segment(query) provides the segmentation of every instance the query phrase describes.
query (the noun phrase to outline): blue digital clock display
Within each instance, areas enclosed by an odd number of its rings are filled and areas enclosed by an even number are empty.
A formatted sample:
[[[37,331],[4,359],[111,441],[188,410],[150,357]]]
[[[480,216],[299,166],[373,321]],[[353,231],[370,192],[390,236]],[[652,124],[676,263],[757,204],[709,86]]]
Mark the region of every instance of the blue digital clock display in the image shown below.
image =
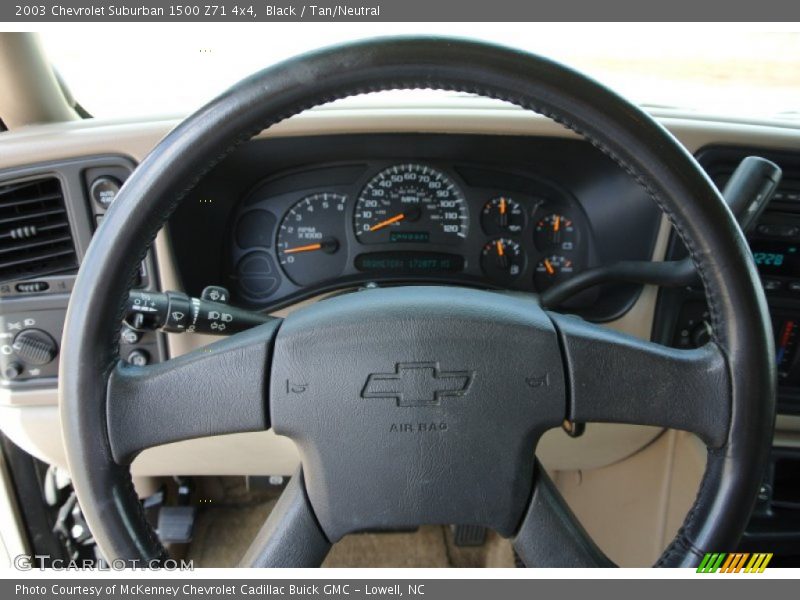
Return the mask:
[[[769,276],[800,278],[800,244],[772,241],[757,241],[750,242],[754,260],[761,274]]]
[[[765,252],[758,252],[753,254],[756,265],[761,266],[779,267],[783,265],[785,257],[785,255],[781,253]]]

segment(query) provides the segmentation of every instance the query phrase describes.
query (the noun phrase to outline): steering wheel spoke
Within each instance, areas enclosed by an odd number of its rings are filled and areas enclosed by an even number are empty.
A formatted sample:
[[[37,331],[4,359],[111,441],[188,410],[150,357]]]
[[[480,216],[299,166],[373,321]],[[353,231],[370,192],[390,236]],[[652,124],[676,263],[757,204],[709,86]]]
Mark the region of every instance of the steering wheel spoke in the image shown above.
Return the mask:
[[[537,462],[537,476],[532,496],[521,526],[512,542],[515,550],[527,567],[578,567],[583,568],[615,566],[596,545],[572,512],[542,467]]]
[[[568,418],[576,422],[608,422],[660,426],[688,431],[696,434],[710,447],[720,447],[727,439],[731,410],[731,387],[726,360],[719,346],[712,341],[697,349],[674,349],[588,323],[578,318],[550,313],[558,330],[565,362],[565,377],[569,385]]]
[[[114,460],[120,464],[129,464],[142,449],[188,439],[232,433],[264,430],[269,427],[268,394],[272,342],[281,320],[276,319],[265,324],[168,361],[143,367],[132,366],[122,361],[118,362],[109,378],[107,390],[107,414],[108,436]]]
[[[241,567],[278,567],[295,568],[320,566],[331,548],[331,544],[321,529],[307,495],[302,469],[300,467],[286,487],[269,516],[240,562]]]

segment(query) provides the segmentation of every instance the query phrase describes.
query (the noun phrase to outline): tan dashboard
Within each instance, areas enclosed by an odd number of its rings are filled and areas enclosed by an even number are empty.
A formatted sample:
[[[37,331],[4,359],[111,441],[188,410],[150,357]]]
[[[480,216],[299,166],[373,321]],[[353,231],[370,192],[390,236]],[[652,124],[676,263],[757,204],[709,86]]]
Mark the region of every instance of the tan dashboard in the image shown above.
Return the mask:
[[[406,133],[477,134],[567,137],[576,136],[548,120],[523,111],[488,103],[398,107],[361,107],[350,105],[327,107],[303,113],[261,134],[264,138],[363,133]],[[123,155],[138,163],[177,122],[167,119],[143,122],[133,121],[116,122],[88,121],[26,128],[0,135],[0,169],[99,154]],[[146,451],[134,462],[134,473],[141,475],[200,474],[289,474],[298,461],[292,443],[268,433],[234,435],[179,443]],[[558,429],[545,436],[538,451],[543,462],[550,470],[595,469],[611,465],[644,449],[663,432],[650,427],[590,424],[585,435],[574,440]],[[0,388],[0,423],[4,432],[18,445],[45,461],[64,466],[64,455],[61,443],[56,388],[21,391]],[[734,122],[674,113],[663,113],[655,115],[692,153],[712,143],[791,150],[800,148],[800,129],[774,123]],[[656,290],[646,288],[632,309],[608,326],[642,337],[650,337],[656,301]],[[162,232],[156,243],[161,289],[182,289],[174,263],[170,239]],[[776,441],[782,445],[800,446],[800,417],[779,417]],[[199,336],[172,336],[168,341],[168,354],[175,356],[209,342],[214,338]],[[664,258],[670,227],[663,222],[652,259]]]

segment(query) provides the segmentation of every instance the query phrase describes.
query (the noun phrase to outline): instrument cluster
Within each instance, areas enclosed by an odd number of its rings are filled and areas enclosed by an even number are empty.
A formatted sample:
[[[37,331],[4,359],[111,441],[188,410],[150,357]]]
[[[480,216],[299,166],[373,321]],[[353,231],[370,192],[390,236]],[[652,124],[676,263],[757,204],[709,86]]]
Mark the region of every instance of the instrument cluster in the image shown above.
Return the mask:
[[[539,292],[587,267],[591,232],[581,206],[567,191],[546,180],[470,166],[432,164],[424,161],[386,162],[326,165],[279,175],[261,183],[244,198],[235,213],[230,247],[230,266],[233,292],[241,303],[259,307],[276,306],[319,292],[371,282],[384,283],[436,282]]]

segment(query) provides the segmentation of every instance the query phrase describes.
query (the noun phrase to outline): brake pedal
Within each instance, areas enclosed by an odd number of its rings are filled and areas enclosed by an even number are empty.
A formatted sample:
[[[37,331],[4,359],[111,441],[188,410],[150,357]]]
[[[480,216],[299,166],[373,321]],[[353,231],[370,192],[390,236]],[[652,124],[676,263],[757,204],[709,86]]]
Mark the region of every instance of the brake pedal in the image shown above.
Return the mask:
[[[464,547],[470,547],[481,546],[485,543],[487,534],[487,528],[477,525],[457,525],[452,527],[453,538],[455,546]]]
[[[165,544],[171,543],[176,544],[184,544],[188,543],[192,540],[196,513],[196,507],[192,506],[163,506],[159,509],[158,520],[157,533],[161,542]]]

